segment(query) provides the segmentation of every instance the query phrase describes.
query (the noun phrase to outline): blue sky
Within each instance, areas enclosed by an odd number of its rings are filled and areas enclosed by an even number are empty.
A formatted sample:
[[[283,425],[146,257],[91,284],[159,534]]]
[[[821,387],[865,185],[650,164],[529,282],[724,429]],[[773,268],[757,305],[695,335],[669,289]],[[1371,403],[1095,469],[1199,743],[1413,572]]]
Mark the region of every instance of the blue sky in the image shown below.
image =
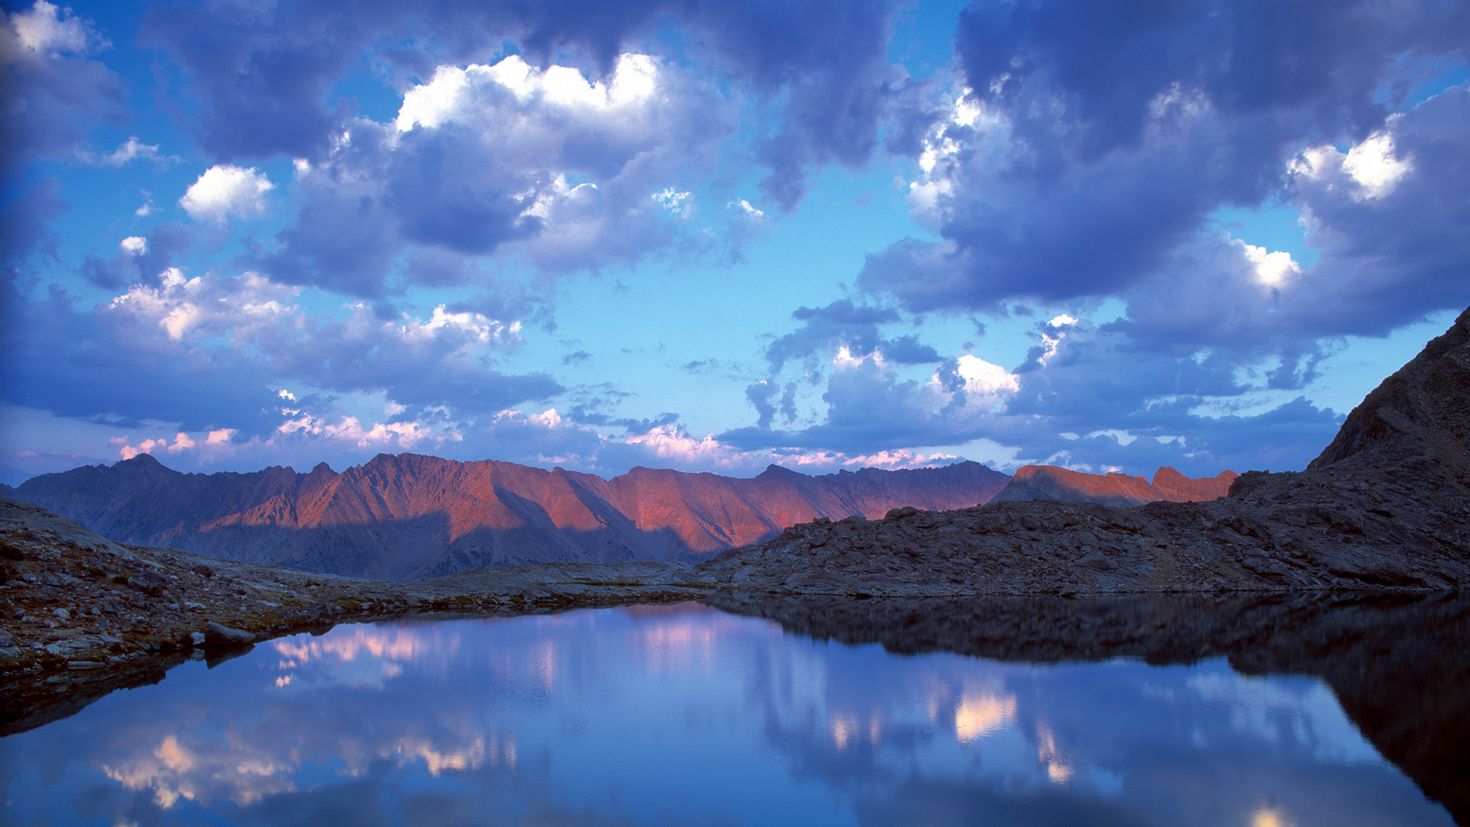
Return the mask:
[[[1031,461],[1145,474],[1166,463],[1191,473],[1303,467],[1359,399],[1470,303],[1470,5],[1444,2],[863,2],[383,3],[6,3],[0,57],[6,77],[0,296],[5,352],[0,401],[0,470],[5,480],[150,452],[172,467],[201,471],[359,463],[379,452],[413,451],[619,474],[635,464],[750,475],[773,462],[808,471],[982,460],[1005,470]]]

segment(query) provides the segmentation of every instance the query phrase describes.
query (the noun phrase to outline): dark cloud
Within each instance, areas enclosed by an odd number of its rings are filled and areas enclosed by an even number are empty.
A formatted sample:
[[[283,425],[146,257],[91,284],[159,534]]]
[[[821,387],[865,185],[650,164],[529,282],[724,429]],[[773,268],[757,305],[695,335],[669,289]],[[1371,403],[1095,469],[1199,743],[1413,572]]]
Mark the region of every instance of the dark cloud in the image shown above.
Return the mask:
[[[36,252],[53,260],[57,257],[57,237],[50,227],[50,221],[70,207],[60,197],[60,182],[53,178],[43,178],[28,186],[11,188],[11,184],[7,181],[7,195],[20,191],[14,200],[0,206],[0,262],[11,271]]]
[[[86,255],[78,273],[89,283],[108,291],[118,292],[133,284],[151,279],[167,268],[181,263],[182,256],[193,244],[194,230],[185,224],[165,223],[144,234],[145,246],[141,252],[133,253],[114,248],[116,252],[112,256]]]
[[[1427,62],[1470,56],[1470,12],[1464,5],[1436,3],[1213,3],[1202,1],[1173,3],[1055,3],[975,4],[962,15],[956,46],[974,98],[930,136],[934,167],[922,177],[916,205],[943,235],[943,242],[904,241],[870,257],[858,283],[869,290],[894,294],[910,309],[993,308],[1010,296],[1050,301],[1116,294],[1159,270],[1179,246],[1194,239],[1212,210],[1225,205],[1254,205],[1283,192],[1290,158],[1311,145],[1361,141],[1383,125],[1409,79]]]
[[[539,65],[569,60],[602,76],[612,71],[619,52],[657,44],[661,24],[672,22],[699,47],[692,54],[748,85],[762,99],[781,102],[780,125],[764,139],[759,154],[772,170],[763,187],[768,196],[789,209],[801,197],[809,167],[833,162],[853,166],[865,163],[874,150],[882,124],[898,103],[905,80],[885,59],[893,5],[875,0],[741,3],[661,0],[610,4],[577,0],[527,4],[516,2],[407,4],[373,0],[347,8],[331,4],[285,3],[256,9],[220,0],[181,7],[156,7],[144,18],[143,42],[160,50],[182,71],[183,89],[200,103],[198,139],[212,155],[224,159],[257,159],[279,154],[315,157],[327,148],[349,113],[330,101],[333,84],[359,66],[368,49],[380,49],[379,62],[400,74],[395,83],[430,75],[437,63],[493,62],[512,41]]]
[[[109,44],[90,22],[61,7],[47,4],[10,12],[0,27],[0,86],[3,90],[3,119],[0,123],[0,170],[9,175],[14,164],[32,158],[57,158],[71,155],[80,147],[93,127],[120,117],[125,101],[126,85],[116,73],[90,56],[107,48]],[[45,18],[24,29],[17,25],[22,18]]]
[[[802,323],[796,329],[775,339],[767,348],[765,356],[774,374],[789,362],[802,360],[814,356],[830,358],[839,346],[846,345],[852,353],[863,355],[879,350],[886,359],[903,364],[922,364],[940,361],[941,357],[932,347],[922,344],[913,334],[890,339],[881,334],[881,326],[900,322],[902,318],[895,309],[856,304],[848,299],[841,299],[821,307],[800,307],[792,313],[792,319]]]
[[[1433,310],[1463,308],[1470,304],[1470,279],[1465,268],[1470,259],[1470,201],[1470,134],[1470,86],[1452,87],[1393,120],[1385,133],[1391,140],[1394,158],[1412,166],[1385,193],[1374,195],[1336,169],[1316,177],[1295,175],[1293,201],[1303,213],[1307,228],[1306,243],[1321,255],[1306,272],[1297,291],[1282,291],[1281,308],[1289,323],[1311,330],[1372,336],[1416,320]]]
[[[779,129],[764,141],[757,155],[772,169],[761,185],[764,194],[787,210],[793,208],[805,191],[807,171],[830,162],[855,167],[867,162],[876,147],[880,126],[888,121],[907,79],[885,59],[894,7],[890,3],[867,0],[819,0],[795,4],[778,0],[739,3],[703,2],[691,23],[728,68],[750,80],[755,88],[769,98],[785,97]]]
[[[108,414],[134,420],[165,419],[179,422],[188,430],[228,426],[255,433],[272,425],[265,409],[272,403],[274,378],[261,364],[245,360],[221,370],[221,361],[206,353],[169,347],[164,337],[139,338],[126,327],[108,323],[102,308],[92,313],[74,311],[72,298],[55,286],[43,299],[31,301],[17,295],[5,303],[7,318],[4,326],[3,397],[7,403],[51,411],[61,416],[87,419]]]
[[[1305,217],[1307,244],[1319,254],[1315,263],[1283,271],[1276,282],[1265,280],[1243,243],[1215,235],[1181,246],[1148,278],[1123,294],[1129,313],[1113,327],[1137,339],[1203,345],[1255,356],[1274,352],[1285,366],[1303,365],[1283,373],[1277,384],[1299,387],[1307,378],[1320,336],[1381,335],[1439,310],[1470,306],[1470,286],[1463,263],[1470,259],[1470,238],[1461,228],[1470,225],[1470,203],[1463,194],[1470,189],[1470,136],[1462,126],[1470,120],[1470,88],[1453,87],[1392,120],[1386,130],[1354,152],[1373,158],[1362,162],[1390,177],[1367,188],[1344,167],[1345,155],[1332,147],[1317,148],[1301,157],[1290,185],[1291,201]]]
[[[682,73],[676,66],[628,61],[608,83],[651,84],[645,95],[608,99],[603,87],[567,99],[532,68],[512,61],[503,75],[478,67],[468,71],[452,68],[410,94],[414,107],[401,123],[353,120],[320,159],[296,172],[302,203],[294,221],[278,234],[276,248],[261,252],[258,265],[282,280],[373,298],[391,290],[389,279],[401,252],[407,255],[406,278],[434,286],[486,281],[474,258],[500,252],[526,259],[544,273],[627,264],[681,242],[680,218],[656,198],[704,168],[713,156],[715,142],[731,128],[717,90]],[[525,87],[503,78],[527,71]]]

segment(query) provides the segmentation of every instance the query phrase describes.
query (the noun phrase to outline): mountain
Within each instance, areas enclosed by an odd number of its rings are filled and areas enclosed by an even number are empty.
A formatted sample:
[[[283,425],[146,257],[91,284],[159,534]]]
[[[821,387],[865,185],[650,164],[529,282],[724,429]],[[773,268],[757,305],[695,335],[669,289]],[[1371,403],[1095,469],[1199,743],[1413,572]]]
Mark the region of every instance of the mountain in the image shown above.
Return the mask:
[[[818,517],[879,516],[894,508],[952,509],[986,502],[1006,484],[1007,476],[977,463],[965,462],[941,468],[891,471],[872,469],[810,477],[775,465],[751,479],[640,468],[608,480],[593,475],[493,461],[462,462],[412,454],[383,455],[339,473],[322,463],[306,474],[278,466],[251,473],[186,474],[169,469],[147,453],[111,466],[88,466],[31,479],[14,490],[12,497],[43,506],[120,542],[176,548],[227,559],[338,574],[398,579],[452,573],[496,564],[559,561],[661,560],[700,556],[770,538],[788,526]]]
[[[1158,501],[1192,502],[1216,499],[1227,495],[1231,485],[1238,476],[1234,471],[1225,471],[1214,477],[1192,479],[1169,467],[1160,467],[1151,483],[1144,478],[1117,473],[1101,475],[1084,473],[1053,466],[1033,466],[1019,468],[1009,482],[992,500],[997,502],[1039,500],[1070,502],[1088,502],[1116,506],[1131,506]]]

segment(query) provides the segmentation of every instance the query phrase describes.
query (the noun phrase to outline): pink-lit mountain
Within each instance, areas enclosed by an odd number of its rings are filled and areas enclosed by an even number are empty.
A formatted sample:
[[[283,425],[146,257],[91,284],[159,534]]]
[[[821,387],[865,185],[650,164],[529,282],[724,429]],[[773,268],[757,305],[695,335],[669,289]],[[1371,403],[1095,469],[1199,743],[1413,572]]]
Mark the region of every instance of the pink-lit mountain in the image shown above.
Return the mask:
[[[770,538],[788,526],[818,517],[879,517],[902,505],[940,511],[985,503],[1006,485],[1009,477],[978,463],[964,462],[941,468],[888,471],[873,469],[809,477],[774,465],[752,479],[639,468],[608,480],[593,475],[493,461],[462,462],[412,454],[383,455],[339,473],[322,464],[305,474],[277,466],[250,473],[188,474],[170,470],[147,454],[109,466],[89,466],[34,478],[15,489],[13,496],[67,516],[110,538],[136,544],[174,547],[228,559],[275,564],[306,570],[397,579],[456,572],[494,564],[559,561],[661,560],[701,556]]]
[[[1090,502],[1114,506],[1132,506],[1157,501],[1193,502],[1211,500],[1226,496],[1238,474],[1227,470],[1214,477],[1190,479],[1171,467],[1159,467],[1151,483],[1146,478],[1116,473],[1100,475],[1074,471],[1058,467],[1033,465],[1018,469],[1007,486],[994,497],[994,501],[1048,500],[1066,502]]]

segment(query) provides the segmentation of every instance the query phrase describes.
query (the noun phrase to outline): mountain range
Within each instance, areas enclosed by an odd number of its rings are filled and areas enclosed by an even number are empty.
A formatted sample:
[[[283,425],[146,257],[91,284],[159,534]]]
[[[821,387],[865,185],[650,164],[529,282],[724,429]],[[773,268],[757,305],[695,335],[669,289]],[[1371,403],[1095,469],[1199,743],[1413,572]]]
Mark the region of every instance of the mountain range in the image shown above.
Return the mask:
[[[1046,499],[1128,505],[1159,500],[1189,501],[1224,496],[1234,473],[1194,481],[1171,469],[1160,469],[1152,482],[1122,474],[1094,475],[1045,466],[1024,466],[1013,478],[974,461],[927,469],[842,471],[815,477],[773,465],[752,479],[639,467],[610,479],[560,469],[548,470],[495,460],[464,462],[414,454],[382,455],[338,473],[323,463],[304,474],[281,466],[248,473],[182,473],[168,468],[147,453],[128,460],[39,476],[3,493],[50,509],[124,543],[178,548],[221,558],[336,574],[399,579],[448,574],[495,564],[691,559],[770,539],[789,526],[818,518],[880,518],[897,507],[947,511],[1002,500]]]
[[[173,547],[222,558],[331,573],[398,579],[451,573],[496,564],[566,561],[664,560],[697,557],[767,539],[788,526],[818,517],[880,516],[901,505],[940,510],[985,503],[1006,485],[1009,477],[976,462],[964,462],[940,468],[891,471],[872,469],[810,477],[775,465],[749,479],[639,467],[611,479],[559,469],[547,470],[499,461],[463,462],[413,454],[383,455],[338,473],[322,463],[306,474],[278,466],[251,473],[182,474],[145,453],[110,466],[87,466],[34,478],[14,489],[12,496],[58,512],[106,536],[134,544]]]

